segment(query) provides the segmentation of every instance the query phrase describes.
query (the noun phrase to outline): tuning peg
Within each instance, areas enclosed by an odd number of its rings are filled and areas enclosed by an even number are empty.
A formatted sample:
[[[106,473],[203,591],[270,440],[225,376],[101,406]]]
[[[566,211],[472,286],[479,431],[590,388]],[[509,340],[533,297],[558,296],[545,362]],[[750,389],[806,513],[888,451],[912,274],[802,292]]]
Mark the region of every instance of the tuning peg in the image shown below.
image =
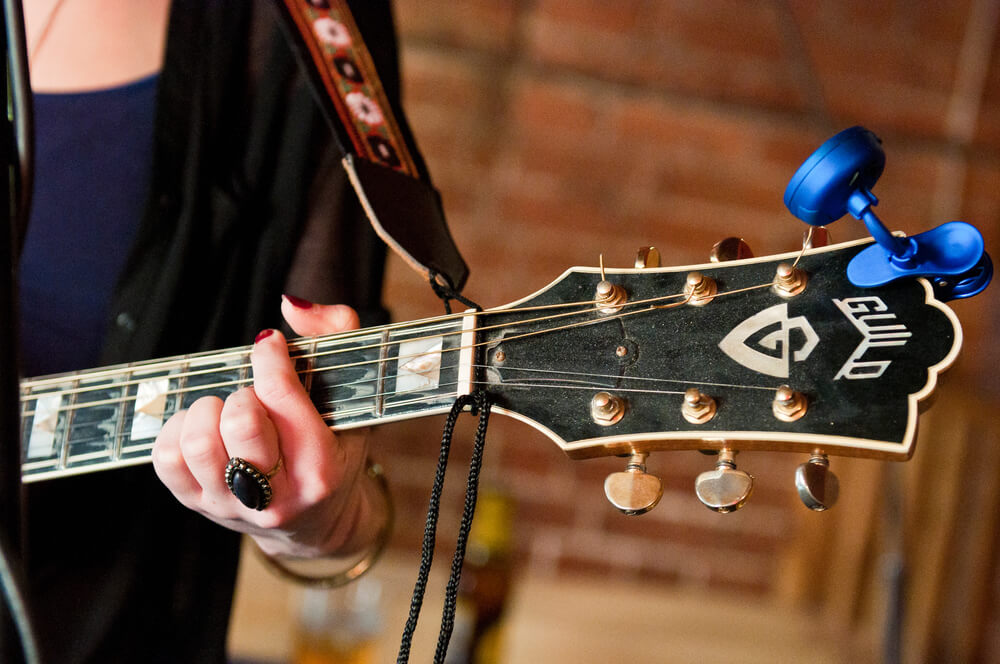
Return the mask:
[[[648,247],[642,247],[638,250],[634,265],[635,269],[656,268],[661,266],[660,252],[654,247],[650,246]]]
[[[632,453],[625,471],[612,473],[606,478],[604,486],[606,496],[613,505],[627,515],[637,515],[645,513],[657,505],[663,494],[662,482],[659,478],[646,472],[645,461],[648,453]]]
[[[713,245],[710,255],[710,261],[715,263],[748,258],[752,258],[754,255],[750,247],[742,238],[734,237],[727,237]]]
[[[832,235],[826,226],[811,226],[808,230],[803,232],[803,248],[807,249],[824,247],[832,244]]]
[[[717,404],[714,398],[709,395],[702,393],[698,388],[688,388],[685,393],[681,408],[682,414],[685,420],[693,424],[703,424],[711,420],[715,415],[717,411]]]
[[[721,513],[726,513],[734,511],[742,507],[750,496],[753,488],[753,476],[743,471],[737,469],[734,459],[736,452],[724,447],[719,453],[715,470],[703,472],[696,478],[695,486],[696,494],[701,502],[712,510]]]
[[[823,511],[832,507],[836,502],[839,495],[839,481],[837,477],[829,468],[829,458],[817,449],[808,461],[797,467],[795,474],[795,484],[799,495],[804,504],[810,509],[816,511]]]

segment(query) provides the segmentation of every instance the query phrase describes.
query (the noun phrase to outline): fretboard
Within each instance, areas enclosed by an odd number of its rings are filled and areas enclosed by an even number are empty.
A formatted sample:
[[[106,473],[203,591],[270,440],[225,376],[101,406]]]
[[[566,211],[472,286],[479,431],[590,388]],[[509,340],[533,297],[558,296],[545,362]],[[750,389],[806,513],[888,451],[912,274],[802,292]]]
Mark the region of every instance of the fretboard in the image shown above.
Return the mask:
[[[168,418],[204,396],[224,398],[243,386],[253,384],[249,346],[25,380],[21,384],[22,478],[26,482],[149,462],[153,443]],[[446,412],[456,396],[469,391],[471,382],[474,315],[467,315],[362,330],[346,334],[291,341],[289,350],[302,383],[322,417],[335,431]]]

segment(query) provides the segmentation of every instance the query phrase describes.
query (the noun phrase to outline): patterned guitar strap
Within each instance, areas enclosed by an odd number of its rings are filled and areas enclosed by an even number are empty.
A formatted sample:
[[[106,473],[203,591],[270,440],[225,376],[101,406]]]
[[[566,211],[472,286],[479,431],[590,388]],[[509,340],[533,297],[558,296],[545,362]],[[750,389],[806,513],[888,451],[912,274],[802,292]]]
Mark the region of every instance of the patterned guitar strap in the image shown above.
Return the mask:
[[[432,186],[401,113],[395,115],[345,0],[282,0],[280,12],[321,107],[344,152],[343,165],[371,224],[387,245],[427,279],[450,313],[450,300],[455,299],[478,310],[482,308],[460,294],[469,272],[448,231],[438,193]],[[454,427],[459,416],[466,408],[479,418],[468,475],[466,497],[442,614],[442,620],[434,662],[443,663],[453,628],[462,565],[477,498],[479,476],[491,403],[484,390],[458,396],[445,423],[436,473],[432,487],[418,573],[396,662],[409,662],[410,650],[433,558],[440,501]]]

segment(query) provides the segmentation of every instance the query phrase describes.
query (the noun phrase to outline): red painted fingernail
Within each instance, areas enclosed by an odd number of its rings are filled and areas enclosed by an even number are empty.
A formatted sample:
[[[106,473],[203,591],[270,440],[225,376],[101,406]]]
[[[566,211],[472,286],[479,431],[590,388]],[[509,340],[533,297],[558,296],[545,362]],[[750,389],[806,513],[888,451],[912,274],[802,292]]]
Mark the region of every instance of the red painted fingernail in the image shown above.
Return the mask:
[[[255,338],[254,342],[255,344],[272,335],[276,331],[273,329],[265,329],[258,333],[258,334]]]
[[[283,297],[292,305],[297,308],[302,309],[308,309],[314,306],[311,301],[288,294],[284,294]]]

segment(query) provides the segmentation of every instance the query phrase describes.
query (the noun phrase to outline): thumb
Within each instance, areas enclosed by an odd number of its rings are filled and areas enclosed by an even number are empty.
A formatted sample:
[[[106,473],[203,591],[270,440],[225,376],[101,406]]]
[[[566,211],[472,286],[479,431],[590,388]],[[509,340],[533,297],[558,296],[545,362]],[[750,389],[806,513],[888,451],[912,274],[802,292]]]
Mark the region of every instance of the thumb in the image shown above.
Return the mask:
[[[350,307],[346,305],[319,305],[291,295],[282,295],[281,311],[285,320],[298,336],[312,336],[342,332],[359,328],[359,319],[357,313]]]

